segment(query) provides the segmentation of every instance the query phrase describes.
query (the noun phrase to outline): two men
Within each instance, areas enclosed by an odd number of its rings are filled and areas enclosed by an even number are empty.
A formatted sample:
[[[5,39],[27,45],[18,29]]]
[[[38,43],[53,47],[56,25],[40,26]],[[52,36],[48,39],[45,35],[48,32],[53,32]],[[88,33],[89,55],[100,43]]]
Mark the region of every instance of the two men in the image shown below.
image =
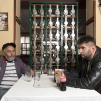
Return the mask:
[[[91,37],[87,35],[80,37],[78,41],[79,53],[80,53],[82,58],[82,62],[80,62],[79,67],[74,70],[70,71],[66,76],[66,81],[67,79],[66,85],[68,86],[80,88],[89,89],[94,89],[100,93],[101,93],[101,50],[100,48],[96,46],[96,44],[95,40]],[[1,57],[0,60],[0,87],[3,88],[10,88],[8,87],[13,85],[6,83],[5,82],[9,80],[9,82],[12,81],[17,81],[17,79],[21,77],[21,74],[26,72],[29,69],[34,76],[34,72],[28,67],[30,66],[25,65],[22,61],[22,60],[16,57],[15,56],[15,49],[16,45],[13,43],[8,43],[4,45],[3,45],[2,49],[4,54],[4,57]],[[61,76],[61,73],[59,72],[55,72],[55,76]],[[13,68],[14,72],[14,74],[11,72]],[[9,79],[5,77],[10,77],[10,79]],[[15,78],[13,79],[11,81],[11,78]],[[10,68],[12,69],[9,69]]]
[[[4,44],[2,48],[3,54],[5,56],[1,57],[0,58],[0,100],[2,96],[10,87],[12,87],[16,81],[20,78],[23,73],[24,75],[26,71],[30,71],[33,76],[34,76],[34,71],[27,65],[23,63],[21,59],[15,56],[16,53],[15,52],[16,45],[13,43],[8,43]]]
[[[80,62],[79,67],[69,72],[66,76],[66,81],[67,79],[66,85],[72,87],[80,88],[89,89],[94,89],[100,93],[101,93],[101,50],[100,48],[96,46],[96,42],[95,41],[91,36],[86,35],[81,37],[80,37],[78,41],[79,53],[80,53],[82,58],[82,62]],[[60,72],[55,72],[55,76],[59,76],[57,77],[61,76],[61,73]]]

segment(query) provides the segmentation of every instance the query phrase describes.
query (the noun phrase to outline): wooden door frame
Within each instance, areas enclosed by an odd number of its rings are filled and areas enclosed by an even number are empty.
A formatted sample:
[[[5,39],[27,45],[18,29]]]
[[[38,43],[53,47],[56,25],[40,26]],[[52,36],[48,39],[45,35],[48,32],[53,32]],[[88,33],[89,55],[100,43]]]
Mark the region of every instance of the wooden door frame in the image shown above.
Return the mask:
[[[16,0],[14,0],[14,42],[16,45]]]
[[[93,6],[94,16],[94,21],[93,30],[94,30],[93,33],[94,31],[93,35],[96,42],[96,0],[94,0],[93,2],[94,8]]]

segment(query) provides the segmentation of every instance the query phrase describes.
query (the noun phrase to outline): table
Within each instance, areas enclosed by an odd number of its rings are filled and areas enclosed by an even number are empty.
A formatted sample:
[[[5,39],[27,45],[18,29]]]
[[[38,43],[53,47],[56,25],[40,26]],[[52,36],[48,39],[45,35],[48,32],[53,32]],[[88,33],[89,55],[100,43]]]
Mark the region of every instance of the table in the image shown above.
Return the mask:
[[[43,87],[33,87],[34,82],[33,78],[31,82],[28,82],[23,79],[23,77],[21,77],[8,92],[2,97],[1,101],[101,101],[101,95],[99,93],[94,90],[81,89],[77,88],[69,87],[65,88],[68,90],[64,91],[60,91],[56,86],[54,86],[55,85],[57,84],[53,83],[53,86],[51,86],[47,87],[49,86]],[[50,81],[48,80],[53,80],[53,76],[48,76],[44,74],[44,75],[41,76],[40,82],[42,82],[43,78],[44,80],[44,81],[48,83],[47,80]]]

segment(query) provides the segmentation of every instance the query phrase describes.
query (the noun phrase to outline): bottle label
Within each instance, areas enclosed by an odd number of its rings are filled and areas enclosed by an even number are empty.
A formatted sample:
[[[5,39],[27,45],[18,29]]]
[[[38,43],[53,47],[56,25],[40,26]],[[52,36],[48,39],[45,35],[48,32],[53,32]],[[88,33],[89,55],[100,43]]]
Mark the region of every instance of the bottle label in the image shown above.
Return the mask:
[[[66,78],[64,77],[63,76],[60,80],[60,82],[66,82]]]

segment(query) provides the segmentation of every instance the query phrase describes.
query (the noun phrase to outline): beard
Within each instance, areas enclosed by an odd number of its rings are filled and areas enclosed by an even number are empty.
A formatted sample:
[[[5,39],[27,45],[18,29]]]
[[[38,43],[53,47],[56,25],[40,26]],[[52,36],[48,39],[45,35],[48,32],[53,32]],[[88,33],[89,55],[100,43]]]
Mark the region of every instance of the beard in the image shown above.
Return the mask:
[[[88,50],[88,51],[85,55],[81,55],[82,57],[83,58],[87,60],[90,60],[92,56],[92,54],[90,50]]]
[[[5,54],[5,58],[9,61],[13,61],[15,58],[15,56],[14,55],[8,56]]]

